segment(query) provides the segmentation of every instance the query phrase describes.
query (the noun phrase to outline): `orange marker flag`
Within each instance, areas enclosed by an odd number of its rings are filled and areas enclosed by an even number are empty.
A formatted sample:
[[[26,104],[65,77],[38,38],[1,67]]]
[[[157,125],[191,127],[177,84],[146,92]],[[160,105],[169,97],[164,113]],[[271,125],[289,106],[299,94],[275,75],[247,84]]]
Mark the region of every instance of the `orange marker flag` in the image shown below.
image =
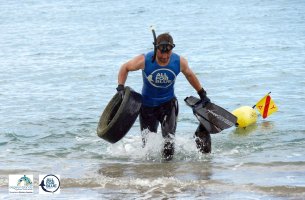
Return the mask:
[[[271,98],[270,93],[271,93],[270,91],[267,95],[257,102],[255,106],[253,107],[256,107],[264,119],[268,117],[270,115],[278,110],[278,108],[274,102]]]

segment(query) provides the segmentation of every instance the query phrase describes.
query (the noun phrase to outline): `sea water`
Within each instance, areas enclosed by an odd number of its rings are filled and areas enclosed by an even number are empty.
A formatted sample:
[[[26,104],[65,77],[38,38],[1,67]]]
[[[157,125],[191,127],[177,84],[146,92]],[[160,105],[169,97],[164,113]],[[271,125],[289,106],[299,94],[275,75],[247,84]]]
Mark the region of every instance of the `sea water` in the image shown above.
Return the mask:
[[[283,199],[305,199],[305,127],[304,123],[305,75],[305,2],[301,0],[278,0],[274,1],[256,0],[247,1],[237,0],[202,1],[198,0],[154,1],[67,0],[59,1],[0,1],[0,194],[3,199],[14,199],[22,197],[8,192],[9,175],[20,174],[33,174],[34,193],[24,196],[29,199],[51,198],[38,194],[39,174],[60,174],[61,193],[51,196],[55,199]],[[212,136],[212,154],[203,155],[197,151],[193,135],[199,123],[183,100],[186,96],[197,95],[182,73],[177,78],[175,88],[180,110],[176,135],[176,153],[173,161],[165,162],[161,159],[162,133],[150,134],[147,146],[143,150],[138,119],[124,139],[112,145],[96,135],[97,124],[101,113],[116,91],[118,70],[123,63],[137,55],[151,51],[153,39],[149,26],[154,26],[157,33],[170,32],[176,45],[174,51],[186,58],[213,102],[231,111],[241,106],[252,106],[269,91],[279,110],[264,121],[260,116],[257,123],[245,129],[231,128]],[[126,84],[140,93],[142,85],[141,71],[129,72]]]

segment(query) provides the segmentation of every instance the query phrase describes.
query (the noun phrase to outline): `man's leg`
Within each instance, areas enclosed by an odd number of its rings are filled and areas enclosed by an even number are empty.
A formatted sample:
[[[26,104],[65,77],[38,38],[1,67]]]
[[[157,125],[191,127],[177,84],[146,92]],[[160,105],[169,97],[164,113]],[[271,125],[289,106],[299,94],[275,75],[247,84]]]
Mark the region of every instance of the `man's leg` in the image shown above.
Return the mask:
[[[174,140],[176,129],[177,124],[178,108],[178,100],[174,99],[167,103],[162,106],[161,110],[160,110],[162,114],[161,117],[161,123],[162,135],[165,140],[162,155],[163,153],[163,158],[166,160],[170,160],[173,158],[175,146],[174,148]]]
[[[140,125],[142,137],[142,143],[143,141],[142,147],[144,148],[146,144],[147,136],[148,133],[151,132],[157,133],[157,131],[159,123],[156,116],[155,115],[155,110],[154,108],[146,107],[142,106],[140,112],[139,121],[140,119]]]
[[[210,134],[200,123],[195,133],[195,139],[196,145],[200,152],[203,153],[210,153],[211,151],[211,139]]]

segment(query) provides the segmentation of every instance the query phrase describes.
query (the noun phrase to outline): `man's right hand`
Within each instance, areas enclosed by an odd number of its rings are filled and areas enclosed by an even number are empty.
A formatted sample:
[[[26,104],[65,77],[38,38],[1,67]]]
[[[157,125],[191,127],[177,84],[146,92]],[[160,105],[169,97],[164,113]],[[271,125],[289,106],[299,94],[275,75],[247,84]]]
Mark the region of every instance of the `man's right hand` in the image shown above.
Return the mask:
[[[119,94],[123,100],[124,94],[125,91],[124,90],[124,85],[121,84],[120,83],[116,89]]]

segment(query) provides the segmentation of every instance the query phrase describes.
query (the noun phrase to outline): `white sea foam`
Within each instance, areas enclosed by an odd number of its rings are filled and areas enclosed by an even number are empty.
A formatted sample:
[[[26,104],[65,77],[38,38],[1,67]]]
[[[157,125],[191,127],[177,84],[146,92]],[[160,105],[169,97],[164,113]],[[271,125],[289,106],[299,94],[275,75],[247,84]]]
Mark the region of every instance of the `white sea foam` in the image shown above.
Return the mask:
[[[158,133],[149,133],[147,134],[145,147],[143,148],[142,136],[138,135],[137,137],[133,135],[124,137],[122,140],[114,144],[108,144],[106,154],[115,157],[120,158],[124,158],[134,160],[144,160],[161,161],[161,156],[162,148],[164,143],[164,139],[159,131]],[[195,141],[193,137],[187,137],[184,135],[179,135],[177,134],[174,139],[175,143],[175,157],[174,155],[175,160],[184,160],[197,159],[203,156],[197,150]]]

